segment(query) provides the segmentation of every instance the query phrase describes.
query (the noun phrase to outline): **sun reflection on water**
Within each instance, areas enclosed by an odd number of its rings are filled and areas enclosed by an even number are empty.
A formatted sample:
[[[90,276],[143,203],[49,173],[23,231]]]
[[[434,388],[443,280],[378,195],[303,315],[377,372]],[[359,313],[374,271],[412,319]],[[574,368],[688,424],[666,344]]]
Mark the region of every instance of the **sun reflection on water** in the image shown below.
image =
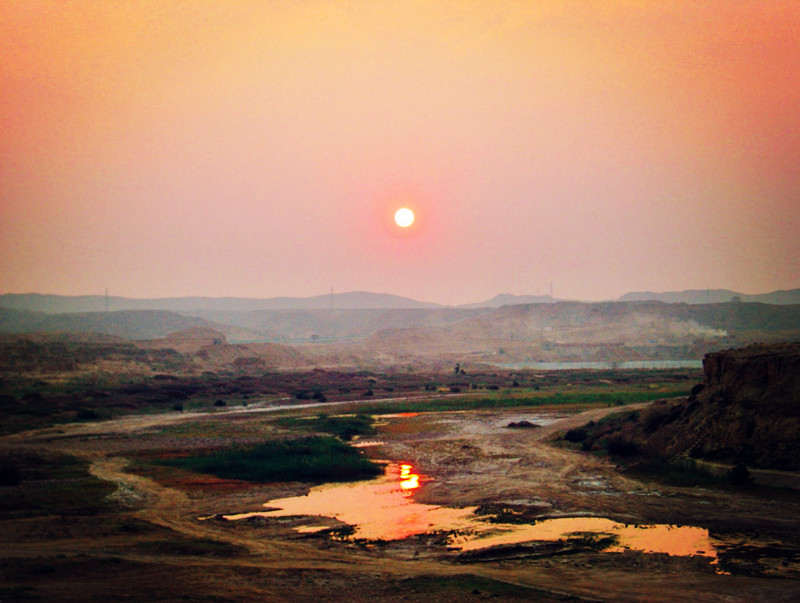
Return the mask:
[[[228,519],[237,520],[255,517],[278,517],[295,516],[328,517],[354,528],[349,539],[396,540],[436,531],[453,532],[450,549],[469,551],[496,546],[506,546],[530,542],[568,540],[582,535],[613,536],[613,540],[603,550],[607,552],[621,552],[627,550],[683,556],[701,555],[716,562],[717,554],[708,531],[700,527],[665,525],[629,525],[598,517],[568,517],[544,519],[532,524],[489,523],[488,518],[475,515],[476,507],[452,508],[421,504],[414,501],[414,493],[426,479],[409,463],[388,463],[383,476],[374,480],[342,484],[327,484],[312,488],[308,495],[272,500],[265,503],[272,510],[224,516]],[[300,532],[320,531],[332,527],[316,524],[297,527]]]
[[[414,490],[418,489],[420,485],[419,482],[420,476],[412,472],[413,466],[408,464],[402,464],[400,467],[400,486],[407,496],[411,496]]]
[[[235,520],[256,517],[316,516],[329,517],[354,527],[352,539],[395,540],[440,529],[461,530],[468,528],[474,521],[474,507],[458,509],[421,504],[413,501],[413,492],[426,480],[424,476],[414,472],[414,465],[390,463],[386,468],[384,476],[374,480],[342,484],[327,484],[315,487],[305,496],[271,500],[263,505],[277,510],[231,515],[225,515],[226,519]],[[301,528],[304,532],[325,530],[325,527],[307,527]]]

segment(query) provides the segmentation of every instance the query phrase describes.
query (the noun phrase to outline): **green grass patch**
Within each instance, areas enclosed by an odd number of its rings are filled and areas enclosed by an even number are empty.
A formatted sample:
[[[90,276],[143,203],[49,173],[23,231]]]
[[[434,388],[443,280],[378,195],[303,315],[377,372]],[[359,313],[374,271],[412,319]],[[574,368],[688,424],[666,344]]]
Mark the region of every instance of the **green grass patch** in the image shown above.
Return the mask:
[[[340,416],[329,416],[322,414],[312,418],[304,417],[287,417],[278,419],[277,424],[283,427],[296,430],[321,432],[336,436],[344,440],[349,440],[358,435],[371,435],[376,433],[371,416],[363,414]]]
[[[107,499],[116,489],[114,485],[92,476],[88,471],[88,461],[65,455],[43,455],[25,452],[8,454],[0,457],[0,466],[5,479],[3,496],[0,497],[0,518],[7,519],[29,517],[48,514],[71,515],[93,515],[114,510],[116,506]]]
[[[561,406],[598,407],[617,406],[666,398],[688,395],[690,386],[671,386],[659,388],[634,388],[611,392],[606,389],[574,391],[562,390],[554,392],[530,390],[524,390],[518,393],[507,391],[476,396],[430,398],[371,404],[359,404],[357,408],[361,413],[372,414],[382,414],[406,412],[426,412],[537,407]]]
[[[717,487],[729,485],[729,480],[724,476],[715,476],[691,459],[687,459],[680,461],[671,461],[663,459],[648,459],[638,463],[630,469],[629,473],[641,479],[648,479],[669,485],[681,487]]]
[[[158,461],[163,464],[174,466],[200,473],[211,474],[224,479],[232,479],[255,482],[300,481],[319,483],[349,481],[371,478],[382,473],[382,467],[366,459],[360,452],[332,437],[315,436],[295,440],[267,442],[253,447],[232,448],[210,454]]]

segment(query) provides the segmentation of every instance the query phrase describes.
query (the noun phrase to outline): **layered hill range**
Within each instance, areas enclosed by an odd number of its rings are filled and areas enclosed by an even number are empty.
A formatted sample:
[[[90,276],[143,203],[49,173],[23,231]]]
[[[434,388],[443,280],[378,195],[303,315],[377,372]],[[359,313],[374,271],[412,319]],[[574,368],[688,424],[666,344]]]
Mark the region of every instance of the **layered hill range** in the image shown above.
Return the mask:
[[[333,308],[220,309],[235,302],[186,297],[172,305],[190,307],[180,312],[165,309],[49,312],[30,308],[68,306],[74,310],[82,310],[80,299],[31,296],[29,309],[20,307],[26,296],[0,296],[0,333],[13,334],[15,343],[36,336],[90,333],[113,337],[115,346],[124,342],[152,356],[156,350],[171,350],[175,367],[190,372],[218,369],[253,374],[268,369],[333,368],[362,369],[451,367],[457,362],[464,366],[479,364],[506,365],[516,363],[580,361],[673,360],[700,359],[705,353],[757,341],[800,341],[800,305],[781,305],[742,301],[736,296],[724,303],[694,304],[647,301],[589,303],[565,301],[477,307],[388,307],[336,308],[337,300],[327,301]],[[359,301],[358,294],[349,294],[349,303],[402,304],[402,298],[369,295]],[[236,304],[255,305],[259,300],[238,300]]]

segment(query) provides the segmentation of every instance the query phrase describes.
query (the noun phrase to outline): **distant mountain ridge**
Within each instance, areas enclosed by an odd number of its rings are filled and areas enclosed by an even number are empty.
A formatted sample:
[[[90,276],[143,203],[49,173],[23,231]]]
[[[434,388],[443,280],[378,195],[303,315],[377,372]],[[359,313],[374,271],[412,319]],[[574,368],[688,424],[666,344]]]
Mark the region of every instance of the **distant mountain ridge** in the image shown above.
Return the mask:
[[[244,312],[261,310],[338,309],[413,309],[446,307],[439,304],[421,302],[400,296],[357,291],[345,293],[322,295],[303,298],[296,297],[256,298],[222,297],[180,297],[145,299],[95,295],[83,296],[66,296],[34,293],[24,294],[0,294],[0,308],[42,312],[50,314],[135,310],[154,310],[187,313],[199,311],[213,311]]]
[[[288,310],[360,310],[401,309],[413,310],[426,309],[485,309],[524,304],[550,304],[568,300],[554,298],[549,295],[516,295],[504,293],[484,301],[453,306],[421,301],[397,295],[357,291],[306,297],[245,298],[237,297],[177,297],[146,299],[96,295],[80,296],[67,296],[35,293],[19,294],[0,294],[0,309],[6,309],[57,314],[115,311],[148,310],[167,311],[187,315],[196,315],[215,312],[221,313]],[[619,302],[642,301],[660,301],[667,303],[705,304],[714,303],[726,303],[737,299],[744,302],[757,302],[776,305],[800,305],[800,289],[782,290],[762,294],[748,295],[725,289],[704,289],[662,293],[647,291],[626,293],[615,301]]]
[[[491,299],[486,301],[459,305],[458,308],[498,308],[505,305],[538,304],[541,303],[553,303],[563,300],[558,300],[548,295],[516,295],[505,293],[498,295]]]
[[[738,300],[744,302],[757,302],[776,305],[791,305],[800,304],[800,289],[780,290],[762,294],[748,295],[725,289],[703,289],[701,290],[686,290],[678,292],[667,292],[659,293],[647,291],[641,292],[628,292],[616,300],[621,302],[636,301],[661,301],[667,303],[707,304],[712,303],[723,303]]]
[[[308,310],[204,311],[181,313],[159,310],[133,310],[50,314],[35,311],[0,308],[0,333],[67,332],[101,333],[135,339],[152,339],[194,327],[206,327],[224,333],[228,341],[316,342],[352,340],[369,338],[381,340],[387,331],[395,342],[398,334],[410,342],[418,336],[451,339],[454,346],[470,339],[484,347],[490,340],[527,341],[549,341],[560,344],[668,341],[674,340],[719,339],[726,332],[765,331],[795,340],[800,329],[800,305],[782,305],[746,302],[709,304],[668,303],[657,301],[639,302],[566,302],[505,305],[498,308],[440,308],[344,310],[314,309]]]

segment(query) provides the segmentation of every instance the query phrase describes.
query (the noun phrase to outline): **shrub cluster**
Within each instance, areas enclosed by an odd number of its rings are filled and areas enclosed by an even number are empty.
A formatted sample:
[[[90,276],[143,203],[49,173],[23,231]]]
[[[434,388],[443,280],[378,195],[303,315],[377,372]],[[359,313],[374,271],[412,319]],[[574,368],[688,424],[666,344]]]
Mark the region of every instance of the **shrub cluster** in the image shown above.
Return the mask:
[[[164,460],[163,463],[201,473],[208,473],[222,478],[258,482],[289,481],[302,481],[319,483],[341,481],[352,481],[376,476],[382,472],[381,467],[365,458],[355,449],[332,437],[317,436],[287,441],[268,442],[254,447],[229,449],[206,455]]]

